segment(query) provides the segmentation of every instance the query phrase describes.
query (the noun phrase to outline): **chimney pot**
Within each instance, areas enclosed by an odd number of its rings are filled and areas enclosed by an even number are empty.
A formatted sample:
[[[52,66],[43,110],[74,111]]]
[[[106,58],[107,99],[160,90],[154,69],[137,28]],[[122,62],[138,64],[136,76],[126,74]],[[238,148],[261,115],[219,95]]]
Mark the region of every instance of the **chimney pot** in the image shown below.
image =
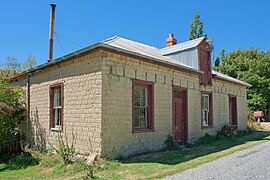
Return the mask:
[[[174,38],[174,34],[169,34],[169,38],[166,39],[166,47],[172,46],[176,44],[177,44],[177,40]]]

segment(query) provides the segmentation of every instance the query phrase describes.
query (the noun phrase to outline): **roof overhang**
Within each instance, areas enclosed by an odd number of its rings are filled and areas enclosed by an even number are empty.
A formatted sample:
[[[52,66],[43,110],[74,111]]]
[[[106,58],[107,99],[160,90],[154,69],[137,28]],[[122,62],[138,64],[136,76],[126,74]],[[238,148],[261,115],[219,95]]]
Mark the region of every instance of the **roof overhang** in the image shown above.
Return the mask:
[[[78,56],[83,55],[92,51],[99,48],[110,50],[123,54],[130,55],[135,57],[139,57],[151,63],[156,63],[161,65],[164,66],[176,69],[178,69],[186,71],[197,74],[202,74],[202,71],[177,64],[169,62],[156,58],[148,56],[134,52],[120,48],[108,45],[108,44],[101,43],[97,43],[92,45],[74,52],[61,57],[54,60],[38,66],[28,71],[25,71],[13,77],[9,78],[10,81],[15,81],[25,77],[30,74],[32,74],[36,72],[38,72],[48,67],[53,66],[59,63],[67,61],[73,58]]]

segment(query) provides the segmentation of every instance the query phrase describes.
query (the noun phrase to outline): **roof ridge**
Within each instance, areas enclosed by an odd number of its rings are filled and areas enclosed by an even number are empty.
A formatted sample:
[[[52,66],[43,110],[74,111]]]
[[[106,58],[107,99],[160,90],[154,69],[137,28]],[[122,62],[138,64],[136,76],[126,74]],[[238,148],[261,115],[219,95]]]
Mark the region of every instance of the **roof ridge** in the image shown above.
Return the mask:
[[[113,36],[104,40],[100,41],[100,43],[104,43],[110,41],[114,41],[120,38],[120,36],[116,35],[117,36]]]
[[[203,39],[207,37],[202,36],[204,37],[200,37],[192,40],[185,41],[175,45],[174,46],[180,46],[185,44],[195,42],[193,41],[198,41],[199,39]],[[167,46],[169,47],[165,47],[158,50],[163,50],[171,48],[172,46]]]
[[[153,48],[157,50],[160,50],[156,47],[148,44],[146,44],[142,42],[136,41],[132,39],[121,36],[115,36],[113,37],[108,39],[109,42],[109,40],[113,39],[113,41],[112,42],[117,40],[118,39],[122,38],[123,39],[134,42],[135,43],[139,43],[139,44]],[[101,41],[101,43],[106,42],[108,42],[105,40],[103,41]]]

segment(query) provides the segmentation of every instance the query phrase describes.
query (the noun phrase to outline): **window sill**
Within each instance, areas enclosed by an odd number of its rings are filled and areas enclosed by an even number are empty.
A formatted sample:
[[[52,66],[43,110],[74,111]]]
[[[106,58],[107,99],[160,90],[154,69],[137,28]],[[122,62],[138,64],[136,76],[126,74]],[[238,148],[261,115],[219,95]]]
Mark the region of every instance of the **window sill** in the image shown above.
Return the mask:
[[[155,130],[147,129],[137,129],[139,130],[134,130],[133,129],[132,134],[147,133],[150,132],[148,133],[155,132]]]
[[[55,128],[57,127],[53,128],[50,128],[50,131],[57,132],[61,132],[62,130],[62,128],[60,127]]]
[[[215,128],[213,126],[202,126],[201,129],[206,129]]]

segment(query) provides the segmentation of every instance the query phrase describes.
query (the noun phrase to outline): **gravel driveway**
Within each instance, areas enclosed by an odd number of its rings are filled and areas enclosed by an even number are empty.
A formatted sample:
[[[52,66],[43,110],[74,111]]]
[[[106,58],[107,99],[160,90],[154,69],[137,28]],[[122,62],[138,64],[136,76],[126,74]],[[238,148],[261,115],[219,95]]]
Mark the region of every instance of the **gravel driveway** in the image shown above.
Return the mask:
[[[197,168],[189,169],[181,173],[166,177],[165,179],[170,180],[176,179],[183,180],[236,180],[234,179],[241,180],[270,180],[270,141],[263,143],[245,150],[237,152],[208,163],[198,166]]]

